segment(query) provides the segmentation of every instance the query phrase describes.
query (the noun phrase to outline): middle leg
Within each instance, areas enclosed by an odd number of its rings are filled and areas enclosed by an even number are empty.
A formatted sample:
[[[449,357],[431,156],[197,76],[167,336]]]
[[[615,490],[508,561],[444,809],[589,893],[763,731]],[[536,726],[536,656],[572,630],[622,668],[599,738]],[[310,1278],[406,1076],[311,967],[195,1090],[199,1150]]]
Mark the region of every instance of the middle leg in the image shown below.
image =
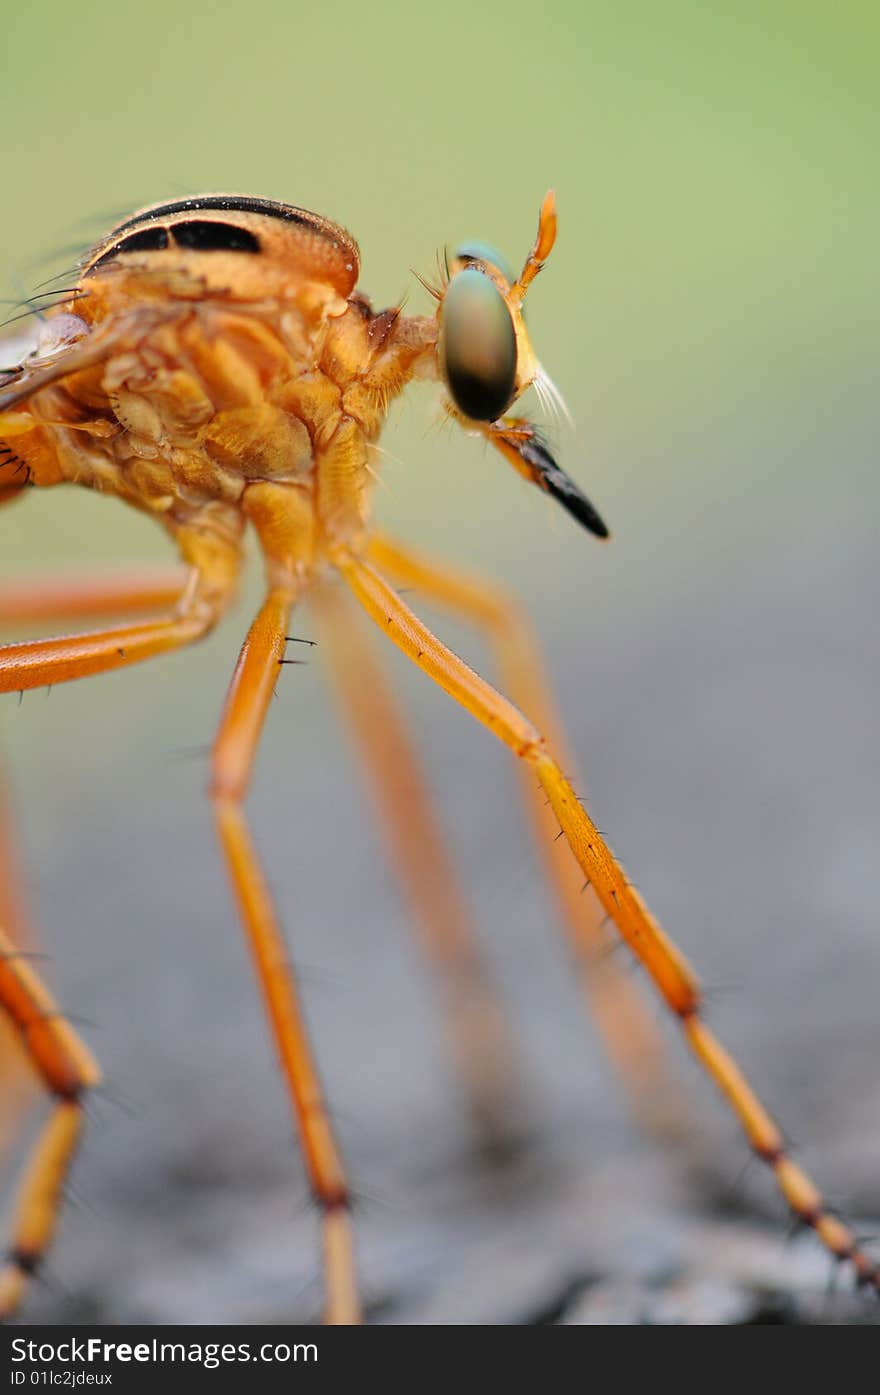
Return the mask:
[[[233,677],[213,751],[211,795],[219,838],[229,871],[294,1110],[312,1191],[321,1211],[326,1283],[326,1323],[351,1324],[360,1322],[348,1186],[307,1033],[291,967],[271,896],[242,810],[256,751],[283,657],[292,605],[292,594],[279,589],[270,592],[248,633]]]

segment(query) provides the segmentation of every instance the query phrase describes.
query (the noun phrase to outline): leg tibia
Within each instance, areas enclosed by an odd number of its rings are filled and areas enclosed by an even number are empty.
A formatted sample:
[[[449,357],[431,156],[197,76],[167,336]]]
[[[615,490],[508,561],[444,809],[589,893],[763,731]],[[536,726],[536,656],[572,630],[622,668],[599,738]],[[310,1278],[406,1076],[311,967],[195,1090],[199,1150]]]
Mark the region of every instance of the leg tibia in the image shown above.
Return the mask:
[[[535,768],[536,773],[579,864],[590,882],[601,904],[636,956],[641,961],[674,1012],[683,1016],[696,1010],[699,1000],[698,982],[688,963],[650,913],[638,892],[626,878],[623,868],[610,851],[557,764],[541,747],[536,744],[523,754]]]
[[[66,1179],[82,1133],[83,1113],[78,1100],[69,1100],[56,1105],[30,1158],[16,1199],[12,1232],[5,1262],[0,1270],[0,1320],[6,1320],[17,1311],[29,1282],[53,1239],[58,1222]]]

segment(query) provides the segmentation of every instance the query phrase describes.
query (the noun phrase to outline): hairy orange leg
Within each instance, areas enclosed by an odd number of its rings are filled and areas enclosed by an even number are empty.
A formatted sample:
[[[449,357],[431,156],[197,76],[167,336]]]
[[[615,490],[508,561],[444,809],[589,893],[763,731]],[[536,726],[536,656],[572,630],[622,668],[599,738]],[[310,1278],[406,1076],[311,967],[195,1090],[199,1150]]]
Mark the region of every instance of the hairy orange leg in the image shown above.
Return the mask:
[[[243,807],[257,747],[282,660],[293,597],[288,591],[272,590],[246,637],[229,691],[213,753],[211,794],[217,828],[245,928],[297,1121],[310,1185],[321,1210],[326,1284],[326,1323],[352,1324],[360,1321],[348,1189],[302,1014],[295,983],[272,900],[246,823]]]
[[[63,612],[80,618],[96,600],[108,614],[150,609],[162,598],[174,604],[169,613],[148,621],[62,637],[31,640],[0,646],[0,693],[47,686],[120,668],[185,646],[203,637],[215,624],[228,603],[235,585],[241,560],[237,539],[216,539],[194,527],[181,526],[175,535],[182,556],[190,565],[176,574],[176,583],[167,571],[138,579],[132,575],[117,577],[117,585],[85,581],[70,588]],[[45,585],[41,599],[39,586],[31,603],[18,591],[19,612],[14,611],[14,597],[6,603],[5,616],[10,621],[30,606],[32,618],[46,618],[61,589],[52,583]]]
[[[683,1116],[665,1068],[662,1037],[635,983],[609,955],[603,924],[606,916],[590,887],[584,895],[583,875],[566,842],[559,837],[554,814],[527,764],[520,767],[524,795],[537,845],[544,860],[583,979],[584,990],[606,1049],[629,1091],[637,1116],[654,1130],[679,1133]],[[513,599],[485,580],[422,557],[380,537],[371,541],[369,555],[393,583],[416,588],[426,599],[478,626],[491,640],[503,684],[517,706],[533,720],[569,774],[575,770],[561,733],[562,727],[531,629]]]
[[[192,643],[203,636],[214,621],[214,613],[187,613],[139,625],[122,626],[88,634],[10,644],[0,647],[0,693],[47,686],[116,669]]]
[[[330,587],[323,587],[314,598],[334,689],[367,778],[391,858],[408,901],[428,959],[441,976],[449,1010],[448,1027],[451,1049],[466,1089],[474,1119],[490,1146],[503,1143],[509,1129],[513,1084],[511,1068],[513,1052],[503,1014],[488,979],[469,911],[459,887],[449,850],[433,808],[423,772],[401,708],[357,616],[352,617],[349,602]]]
[[[58,1010],[54,1000],[14,943],[0,929],[0,1002],[20,1037],[33,1065],[56,1102],[25,1169],[13,1216],[11,1245],[0,1275],[0,1321],[15,1312],[29,1280],[44,1255],[56,1229],[66,1178],[83,1130],[82,1095],[101,1081],[99,1066]]]
[[[335,555],[336,564],[369,615],[404,653],[533,769],[582,870],[594,888],[599,901],[681,1025],[687,1044],[734,1111],[753,1151],[774,1173],[780,1192],[798,1219],[813,1228],[830,1253],[853,1264],[858,1280],[880,1290],[880,1270],[860,1246],[854,1232],[831,1212],[816,1185],[789,1156],[784,1137],[739,1068],[702,1019],[700,986],[688,962],[656,921],[578,800],[556,760],[548,752],[543,736],[518,710],[434,636],[375,569],[353,553],[339,549]]]

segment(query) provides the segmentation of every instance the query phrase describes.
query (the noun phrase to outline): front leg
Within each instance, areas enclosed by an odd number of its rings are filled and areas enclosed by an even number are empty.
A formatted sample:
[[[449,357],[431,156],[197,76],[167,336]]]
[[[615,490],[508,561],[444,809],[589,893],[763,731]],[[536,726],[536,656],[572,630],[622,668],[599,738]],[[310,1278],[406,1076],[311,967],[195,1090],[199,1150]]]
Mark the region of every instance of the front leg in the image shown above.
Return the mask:
[[[612,923],[648,974],[681,1028],[687,1045],[734,1112],[755,1155],[773,1171],[778,1188],[798,1220],[812,1228],[832,1255],[852,1264],[858,1281],[880,1291],[880,1268],[863,1249],[851,1228],[834,1215],[817,1187],[789,1155],[784,1136],[733,1059],[704,1022],[700,986],[688,961],[655,919],[583,807],[539,731],[508,701],[438,640],[368,562],[340,548],[334,561],[359,601],[381,630],[418,666],[524,761],[533,771],[580,866]]]

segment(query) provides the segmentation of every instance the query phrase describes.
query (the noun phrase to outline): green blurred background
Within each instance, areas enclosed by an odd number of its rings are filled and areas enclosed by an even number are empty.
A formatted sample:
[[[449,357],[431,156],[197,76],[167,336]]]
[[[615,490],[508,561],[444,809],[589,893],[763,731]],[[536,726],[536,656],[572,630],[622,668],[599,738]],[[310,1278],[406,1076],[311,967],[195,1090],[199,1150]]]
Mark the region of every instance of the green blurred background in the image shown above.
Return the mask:
[[[415,387],[392,413],[377,516],[394,531],[505,578],[528,603],[540,627],[596,810],[643,889],[713,980],[737,990],[717,1010],[778,1102],[787,1100],[851,1201],[880,1210],[869,1145],[880,1140],[876,1060],[878,756],[876,602],[878,233],[877,92],[880,22],[875,4],[787,0],[719,6],[673,0],[426,7],[286,4],[113,6],[51,3],[9,11],[0,61],[6,207],[0,226],[0,266],[11,298],[70,262],[69,243],[88,243],[134,206],[203,190],[243,190],[302,204],[344,223],[361,242],[363,288],[378,302],[428,308],[410,267],[430,275],[437,248],[469,236],[490,240],[517,265],[529,247],[544,189],[556,187],[560,217],[559,245],[529,300],[530,331],[578,426],[556,434],[560,457],[608,519],[616,538],[602,549],[474,441],[438,425],[432,388]],[[187,1157],[187,1113],[219,1058],[230,1071],[254,1051],[251,1091],[268,1071],[258,1022],[239,1052],[222,1027],[257,1014],[249,988],[235,996],[243,967],[201,798],[203,763],[176,755],[209,739],[247,609],[196,653],[3,708],[40,921],[57,956],[55,978],[104,1028],[113,1070],[134,1090],[136,1057],[155,1082],[137,1101],[143,1133],[88,1149],[111,1194],[125,1146],[158,1170],[143,1141],[148,1124]],[[431,1049],[420,1056],[421,1006],[387,1014],[401,940],[373,949],[393,909],[314,667],[283,687],[253,805],[295,945],[345,985],[312,1005],[332,1090],[365,1106],[405,1047],[411,1078],[400,1084],[401,1129],[445,1136]],[[545,967],[546,935],[507,790],[504,755],[395,663],[401,687],[411,696],[456,841],[523,1038],[547,1122],[589,1117],[593,1155],[620,1122],[604,1073],[575,1071],[583,1037],[573,984]],[[61,490],[27,498],[0,516],[0,577],[167,555],[163,535],[118,504]],[[281,1098],[247,1125],[259,1156],[288,1146]],[[60,1252],[67,1284],[76,1289],[95,1224],[72,1222],[81,1249]],[[737,1168],[743,1152],[703,1091],[703,1105]],[[372,1174],[384,1180],[392,1106],[375,1140]],[[225,1005],[216,1022],[195,1029],[211,990]],[[119,1232],[108,1221],[93,1269],[98,1273]],[[370,1008],[355,1003],[360,973],[375,975]],[[448,622],[443,631],[478,659],[480,646]],[[168,1315],[141,1295],[118,1311]],[[217,1151],[236,1158],[235,1111]],[[232,1296],[206,1305],[206,1315],[243,1311]],[[400,999],[423,1005],[416,966]],[[156,1065],[156,1013],[168,1058]],[[288,1280],[278,1259],[278,1312]]]

